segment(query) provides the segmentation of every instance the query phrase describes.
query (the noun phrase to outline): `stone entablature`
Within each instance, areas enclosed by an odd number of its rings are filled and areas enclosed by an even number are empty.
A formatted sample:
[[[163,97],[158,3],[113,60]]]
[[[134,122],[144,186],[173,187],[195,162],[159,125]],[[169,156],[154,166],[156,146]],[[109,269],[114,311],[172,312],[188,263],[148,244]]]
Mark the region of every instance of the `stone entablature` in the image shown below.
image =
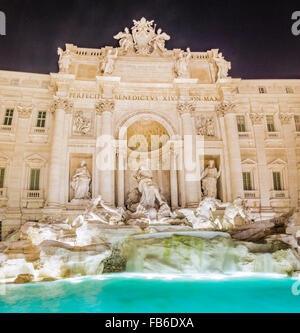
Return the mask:
[[[295,117],[300,116],[300,80],[241,80],[228,77],[229,64],[218,50],[199,52],[167,49],[167,36],[161,30],[152,30],[152,37],[146,41],[141,41],[128,30],[134,43],[126,50],[121,48],[83,49],[67,43],[66,50],[59,49],[59,72],[46,75],[0,71],[0,168],[5,169],[3,188],[0,188],[0,212],[7,223],[5,230],[32,216],[41,217],[46,210],[63,211],[67,215],[76,209],[81,211],[83,207],[76,200],[72,202],[77,186],[71,186],[72,178],[80,171],[80,163],[84,162],[89,175],[85,191],[95,197],[101,194],[110,206],[123,206],[135,185],[129,171],[116,169],[108,172],[98,170],[97,164],[102,158],[97,139],[103,135],[111,138],[111,160],[113,164],[123,167],[127,166],[126,154],[142,146],[133,140],[130,151],[126,145],[126,135],[120,135],[120,127],[129,127],[129,140],[141,129],[145,129],[148,147],[151,142],[151,133],[160,133],[172,143],[171,170],[155,170],[154,178],[172,208],[194,206],[203,198],[202,183],[184,180],[189,168],[176,171],[185,152],[183,147],[189,147],[188,135],[192,137],[191,144],[203,140],[204,154],[197,156],[205,169],[212,160],[220,175],[217,181],[217,196],[224,201],[232,201],[239,195],[245,198],[254,212],[268,215],[270,211],[283,212],[295,206],[295,201],[300,200],[300,179],[293,181],[294,176],[300,169],[300,129]],[[38,190],[30,189],[30,169],[40,169],[40,185]],[[247,182],[247,189],[243,188],[243,176]],[[162,147],[155,152],[162,157]],[[278,182],[274,188],[273,172]],[[145,149],[143,157],[152,152]],[[15,215],[9,214],[11,210],[18,211]]]

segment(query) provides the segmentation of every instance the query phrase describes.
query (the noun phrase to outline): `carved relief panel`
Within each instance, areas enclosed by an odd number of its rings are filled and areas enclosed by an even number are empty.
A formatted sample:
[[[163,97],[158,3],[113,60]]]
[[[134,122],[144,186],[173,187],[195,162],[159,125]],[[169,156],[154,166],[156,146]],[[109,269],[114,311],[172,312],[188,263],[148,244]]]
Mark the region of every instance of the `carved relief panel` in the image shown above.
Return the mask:
[[[72,131],[73,135],[80,136],[91,136],[93,132],[93,128],[92,113],[91,111],[77,110],[75,110],[73,114]]]

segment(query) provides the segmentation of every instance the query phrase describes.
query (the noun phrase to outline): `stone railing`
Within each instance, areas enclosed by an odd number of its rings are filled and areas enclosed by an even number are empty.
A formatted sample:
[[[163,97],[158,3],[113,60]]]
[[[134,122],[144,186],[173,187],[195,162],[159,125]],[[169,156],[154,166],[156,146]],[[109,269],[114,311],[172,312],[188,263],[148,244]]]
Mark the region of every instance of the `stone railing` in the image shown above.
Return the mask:
[[[43,191],[39,190],[40,191],[25,190],[24,197],[24,198],[29,199],[43,199]]]
[[[34,127],[32,130],[32,133],[35,134],[41,134],[39,135],[43,134],[47,134],[48,131],[47,128]]]
[[[245,199],[255,199],[259,198],[259,192],[254,190],[250,191],[244,191],[244,195]]]
[[[207,52],[192,52],[191,55],[191,59],[194,60],[205,60],[209,58],[209,56]]]
[[[2,125],[0,125],[0,131],[8,133],[11,133],[12,131],[13,126],[12,128],[12,126]]]
[[[274,190],[270,192],[270,198],[273,199],[283,199],[288,198],[288,191],[284,190],[278,191],[274,191]]]
[[[280,132],[267,132],[266,134],[266,138],[269,139],[279,139],[280,137]]]
[[[249,132],[239,132],[238,135],[239,133],[239,138],[242,139],[249,139],[251,137],[251,133]]]

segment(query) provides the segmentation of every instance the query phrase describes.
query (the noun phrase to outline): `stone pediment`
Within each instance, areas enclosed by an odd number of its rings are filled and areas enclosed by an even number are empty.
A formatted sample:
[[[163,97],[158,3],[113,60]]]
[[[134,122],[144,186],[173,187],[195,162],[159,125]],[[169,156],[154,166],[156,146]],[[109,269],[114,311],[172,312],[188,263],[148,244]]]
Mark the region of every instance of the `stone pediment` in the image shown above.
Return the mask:
[[[269,169],[271,167],[283,167],[287,165],[287,162],[279,158],[277,159],[276,159],[272,162],[268,164]]]
[[[253,166],[257,164],[257,162],[249,158],[248,158],[242,161],[243,166],[244,165],[249,165]]]

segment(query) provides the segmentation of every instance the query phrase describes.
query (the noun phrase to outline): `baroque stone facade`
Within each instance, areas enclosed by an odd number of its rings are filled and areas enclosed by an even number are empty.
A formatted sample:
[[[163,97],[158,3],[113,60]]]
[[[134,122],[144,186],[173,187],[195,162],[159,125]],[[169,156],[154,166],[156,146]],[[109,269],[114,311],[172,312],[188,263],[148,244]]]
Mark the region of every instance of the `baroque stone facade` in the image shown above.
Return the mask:
[[[59,72],[46,75],[0,71],[0,218],[3,237],[26,221],[36,221],[51,215],[72,216],[84,210],[87,198],[101,195],[108,206],[124,207],[137,186],[137,182],[132,176],[139,167],[138,163],[146,163],[154,157],[153,178],[160,190],[160,195],[174,208],[197,207],[204,197],[202,173],[211,164],[218,170],[217,187],[217,198],[227,203],[241,196],[254,213],[267,218],[277,213],[286,212],[293,208],[299,209],[300,197],[300,80],[244,80],[227,76],[231,65],[218,50],[195,52],[176,49],[168,50],[165,44],[171,37],[154,26],[154,22],[143,19],[134,22],[134,27],[114,36],[121,43],[119,48],[107,47],[99,49],[80,48],[67,43],[65,51],[59,48]],[[86,175],[84,184],[77,177],[82,165]],[[195,171],[189,168],[193,161]],[[151,136],[158,137],[158,141],[152,140]],[[168,167],[162,167],[166,159]],[[163,149],[168,146],[169,152]]]

